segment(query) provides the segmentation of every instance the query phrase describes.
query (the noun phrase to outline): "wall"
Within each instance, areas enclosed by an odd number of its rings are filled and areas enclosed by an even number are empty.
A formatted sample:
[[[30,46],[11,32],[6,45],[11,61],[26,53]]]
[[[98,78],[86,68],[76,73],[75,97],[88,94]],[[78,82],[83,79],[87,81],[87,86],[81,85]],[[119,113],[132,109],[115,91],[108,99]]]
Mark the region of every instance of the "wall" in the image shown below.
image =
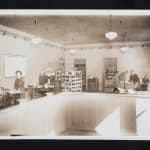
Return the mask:
[[[118,70],[121,71],[129,70],[133,69],[138,73],[140,77],[144,77],[145,73],[150,72],[149,66],[150,64],[150,58],[149,60],[150,55],[149,51],[150,47],[133,47],[129,49],[128,53],[124,54],[120,53],[120,49],[117,47],[113,47],[113,48],[106,46],[108,45],[101,47],[99,46],[95,47],[89,46],[91,47],[85,47],[73,48],[77,50],[77,52],[75,53],[70,53],[70,49],[66,49],[65,54],[64,52],[61,48],[42,45],[36,45],[31,42],[22,40],[21,39],[17,39],[13,37],[0,35],[0,86],[3,86],[7,88],[12,88],[14,83],[14,78],[6,78],[5,75],[5,70],[4,57],[6,54],[13,55],[17,55],[26,56],[27,58],[27,74],[25,78],[27,84],[31,82],[31,83],[36,84],[38,83],[38,77],[40,73],[40,71],[48,67],[48,63],[54,70],[57,70],[59,66],[58,65],[59,58],[65,58],[65,66],[66,70],[73,69],[73,65],[74,59],[82,58],[86,58],[86,69],[87,77],[91,75],[96,76],[99,78],[99,90],[102,91],[103,89],[103,59],[106,57],[117,57],[118,61]]]
[[[70,50],[72,49],[66,49],[65,54],[65,66],[66,70],[72,69],[74,64],[74,59],[79,58],[85,58],[86,60],[86,71],[87,77],[91,75],[96,76],[99,78],[99,90],[102,91],[103,89],[103,65],[103,59],[106,57],[116,57],[118,62],[118,71],[122,72],[122,71],[135,69],[133,70],[138,73],[139,77],[143,77],[145,74],[145,73],[149,72],[149,79],[150,77],[150,54],[149,49],[150,51],[150,47],[146,46],[147,47],[140,47],[138,46],[130,48],[127,53],[121,53],[119,48],[115,47],[112,48],[107,46],[108,47],[104,46],[105,47],[85,47],[79,48],[81,47],[76,48],[72,48],[77,50],[76,53],[70,53]]]
[[[58,67],[58,62],[59,58],[63,58],[64,56],[63,50],[59,48],[42,45],[36,45],[29,41],[25,41],[21,39],[17,39],[9,36],[4,36],[0,35],[0,86],[4,86],[6,88],[13,88],[14,82],[14,78],[6,78],[5,75],[5,55],[17,55],[26,56],[27,60],[27,73],[25,79],[26,83],[30,83],[37,84],[40,71],[44,69],[49,65],[51,68],[52,66],[55,71]]]

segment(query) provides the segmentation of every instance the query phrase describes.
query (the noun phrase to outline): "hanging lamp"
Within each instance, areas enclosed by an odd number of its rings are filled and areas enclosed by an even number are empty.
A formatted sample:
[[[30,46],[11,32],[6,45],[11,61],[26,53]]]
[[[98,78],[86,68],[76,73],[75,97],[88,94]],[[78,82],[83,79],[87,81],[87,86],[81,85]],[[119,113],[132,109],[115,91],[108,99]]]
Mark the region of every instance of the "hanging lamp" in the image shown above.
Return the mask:
[[[109,18],[109,32],[105,33],[105,38],[109,39],[110,40],[115,40],[113,39],[117,38],[118,35],[117,32],[113,32],[112,29],[112,15],[110,15]]]

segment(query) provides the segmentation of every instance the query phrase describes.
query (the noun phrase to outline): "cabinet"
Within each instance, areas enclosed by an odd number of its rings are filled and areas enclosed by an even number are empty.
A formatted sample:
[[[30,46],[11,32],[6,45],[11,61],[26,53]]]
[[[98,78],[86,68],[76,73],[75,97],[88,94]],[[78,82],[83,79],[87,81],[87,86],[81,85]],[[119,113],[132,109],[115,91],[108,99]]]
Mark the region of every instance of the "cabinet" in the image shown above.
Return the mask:
[[[89,79],[88,77],[88,92],[98,92],[98,78],[94,77],[90,77]]]

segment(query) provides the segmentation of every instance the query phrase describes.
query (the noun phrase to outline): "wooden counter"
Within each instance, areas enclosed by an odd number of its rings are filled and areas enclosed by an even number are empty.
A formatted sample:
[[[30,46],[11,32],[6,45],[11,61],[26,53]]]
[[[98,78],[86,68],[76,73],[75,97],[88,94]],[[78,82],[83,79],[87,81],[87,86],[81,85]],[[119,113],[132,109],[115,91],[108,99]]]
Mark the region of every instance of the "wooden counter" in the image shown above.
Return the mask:
[[[105,121],[113,113],[118,109],[119,109],[119,121],[118,126],[120,129],[120,134],[125,135],[135,135],[136,133],[136,99],[135,95],[110,94],[96,93],[71,93],[73,94],[68,94],[67,98],[68,100],[66,111],[67,111],[66,124],[67,129],[71,130],[75,129],[89,131],[95,131],[96,127]],[[113,127],[115,120],[108,126],[110,128],[106,130],[114,130]],[[100,131],[100,135],[106,134],[102,131]],[[111,136],[111,131],[110,134]]]
[[[29,136],[41,136],[56,135],[65,130],[66,129],[65,124],[64,102],[66,102],[58,95],[50,95],[34,100],[28,100],[24,99],[20,100],[20,104],[15,106],[10,107],[2,110],[0,110],[0,136],[8,136],[13,134]]]
[[[0,135],[20,134],[25,135],[47,135],[58,134],[63,131],[73,129],[77,130],[94,131],[96,130],[97,126],[104,124],[105,129],[105,131],[110,131],[106,135],[114,136],[119,129],[121,135],[136,135],[136,99],[139,98],[150,99],[149,96],[129,94],[115,94],[93,93],[61,93],[54,95],[49,95],[45,97],[34,100],[29,101],[25,100],[21,102],[18,106],[14,106],[0,111]],[[99,134],[104,136],[106,133],[100,127]],[[116,116],[118,116],[118,122],[116,122],[116,118],[112,116],[112,114],[117,111]],[[109,122],[104,123],[105,121],[110,119],[110,115],[112,120]],[[113,133],[110,132],[113,131]]]

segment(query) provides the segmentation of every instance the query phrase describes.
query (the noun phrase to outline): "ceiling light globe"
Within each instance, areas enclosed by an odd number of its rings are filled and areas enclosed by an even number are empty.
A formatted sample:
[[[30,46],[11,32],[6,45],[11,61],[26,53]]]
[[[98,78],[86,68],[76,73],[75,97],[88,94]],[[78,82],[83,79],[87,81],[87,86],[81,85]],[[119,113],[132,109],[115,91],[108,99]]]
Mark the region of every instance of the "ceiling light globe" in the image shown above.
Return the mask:
[[[120,50],[122,53],[126,53],[128,51],[128,47],[126,46],[124,46],[120,48]]]
[[[38,44],[42,42],[42,39],[40,38],[33,38],[32,41],[34,44]]]
[[[110,40],[115,40],[113,39],[117,38],[118,34],[115,32],[109,32],[105,33],[105,38],[106,38]]]
[[[75,54],[76,52],[76,50],[75,49],[71,49],[70,52],[71,54]]]

